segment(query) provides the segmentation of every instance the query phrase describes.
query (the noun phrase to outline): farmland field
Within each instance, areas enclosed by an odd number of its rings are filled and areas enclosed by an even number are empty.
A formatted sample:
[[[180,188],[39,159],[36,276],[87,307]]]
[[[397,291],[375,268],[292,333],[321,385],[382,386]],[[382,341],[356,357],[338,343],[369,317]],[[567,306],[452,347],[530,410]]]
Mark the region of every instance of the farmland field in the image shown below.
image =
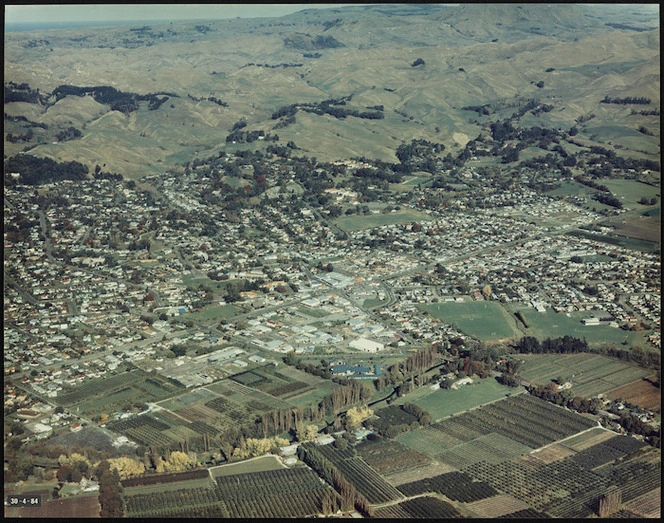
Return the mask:
[[[648,206],[643,206],[637,202],[643,197],[651,198],[659,196],[659,190],[657,187],[639,182],[635,180],[619,179],[606,179],[601,182],[608,187],[612,193],[619,195],[622,199],[624,204],[632,208],[648,208]]]
[[[650,375],[652,371],[595,354],[579,353],[581,354],[564,354],[520,355],[525,362],[521,372],[522,378],[531,382],[544,385],[552,379],[559,377],[572,383],[572,393],[584,397],[592,397],[601,393],[607,393],[612,390],[631,383],[635,380]]]
[[[218,396],[213,392],[204,388],[199,388],[168,400],[159,402],[159,406],[172,411],[176,411],[186,406],[194,404],[203,400],[210,399]]]
[[[209,468],[210,472],[215,479],[219,477],[246,473],[267,471],[272,470],[279,470],[285,468],[276,456],[271,455],[268,455],[257,458],[248,460],[238,463],[223,465],[217,467]]]
[[[507,514],[529,509],[528,505],[508,495],[497,495],[466,504],[466,507],[473,512],[479,517],[486,518],[496,518],[504,516]]]
[[[633,216],[627,218],[616,225],[615,233],[621,235],[638,240],[643,240],[648,242],[659,243],[661,236],[661,220],[659,217],[643,216]]]
[[[519,443],[499,434],[491,433],[463,443],[447,450],[436,456],[437,460],[460,469],[472,463],[483,461],[490,463],[497,463],[503,461],[510,460],[521,455],[529,453],[532,449]]]
[[[216,477],[217,489],[221,492],[230,517],[255,518],[264,518],[303,517],[319,513],[321,508],[323,496],[332,494],[332,489],[320,481],[318,477],[310,468],[302,468],[274,470]]]
[[[645,494],[638,497],[628,503],[625,504],[625,508],[644,518],[661,518],[661,486]]]
[[[444,473],[455,471],[456,469],[453,467],[433,461],[431,465],[415,468],[411,468],[391,475],[385,474],[383,476],[390,484],[396,487],[403,484],[412,482],[427,478],[431,478]]]
[[[370,466],[383,476],[387,474],[395,474],[415,468],[420,468],[430,464],[432,460],[427,455],[408,448],[394,440],[386,440],[384,439],[376,442],[366,441],[360,444],[356,448],[357,452],[365,461]]]
[[[520,337],[520,332],[516,327],[516,321],[498,303],[483,301],[473,301],[460,303],[442,303],[418,305],[418,308],[449,324],[456,324],[461,331],[474,335],[483,340]]]
[[[506,439],[496,438],[496,442],[500,441],[504,444],[510,443],[513,447],[511,451],[515,456],[526,451],[522,446],[534,449],[592,427],[595,423],[581,416],[526,394],[519,394],[483,406],[447,419],[427,427],[402,435],[397,438],[403,444],[432,456],[437,456],[442,452],[495,431]],[[462,465],[462,461],[458,464],[450,463],[454,466]]]
[[[530,454],[531,457],[541,461],[546,464],[551,463],[575,454],[574,451],[561,444],[554,444]]]
[[[438,476],[400,485],[397,489],[408,497],[426,493],[440,493],[453,500],[467,503],[494,496],[499,493],[486,482],[478,481],[474,481],[471,476],[462,472],[455,471],[442,474]]]
[[[403,497],[400,492],[385,480],[361,458],[356,456],[356,449],[337,449],[330,445],[314,446],[308,443],[306,449],[327,458],[349,482],[353,484],[356,490],[366,497],[367,501],[372,504],[382,503],[399,499]]]
[[[603,442],[614,437],[615,433],[611,431],[598,427],[568,439],[560,444],[574,451],[580,451],[599,443]]]
[[[374,517],[388,519],[426,519],[430,518],[441,519],[446,519],[459,518],[463,517],[457,508],[445,501],[429,496],[422,496],[393,505],[381,508],[375,510]]]
[[[661,408],[661,390],[648,381],[642,379],[608,391],[607,396],[611,400],[622,399],[630,403],[635,404],[644,409],[649,409],[655,412],[659,412]]]
[[[524,390],[520,388],[511,388],[500,384],[494,379],[475,380],[472,384],[462,386],[458,390],[447,389],[439,389],[433,392],[428,388],[420,389],[423,396],[415,398],[412,394],[396,401],[395,404],[401,404],[407,401],[411,402],[426,410],[431,414],[432,420],[438,420],[469,409],[504,397],[509,394],[514,394]]]
[[[213,486],[212,480],[209,476],[206,478],[187,480],[172,483],[152,485],[141,485],[130,487],[124,487],[123,492],[125,496],[131,496],[141,494],[147,494],[158,493],[176,490],[203,488],[209,488]]]
[[[451,448],[463,441],[452,437],[430,426],[427,426],[404,433],[397,436],[396,440],[406,446],[431,457],[435,456],[445,449]]]

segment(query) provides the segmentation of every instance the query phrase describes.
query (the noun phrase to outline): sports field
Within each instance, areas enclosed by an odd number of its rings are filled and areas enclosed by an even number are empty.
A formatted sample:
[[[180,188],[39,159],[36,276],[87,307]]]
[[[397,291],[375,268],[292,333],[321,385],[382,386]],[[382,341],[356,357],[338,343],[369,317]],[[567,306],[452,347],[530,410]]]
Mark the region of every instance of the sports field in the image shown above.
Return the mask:
[[[473,301],[471,302],[426,304],[417,306],[420,310],[425,311],[449,324],[456,324],[459,329],[469,335],[474,335],[481,340],[485,340],[520,337],[522,335],[516,327],[516,320],[512,317],[497,303],[484,301]]]

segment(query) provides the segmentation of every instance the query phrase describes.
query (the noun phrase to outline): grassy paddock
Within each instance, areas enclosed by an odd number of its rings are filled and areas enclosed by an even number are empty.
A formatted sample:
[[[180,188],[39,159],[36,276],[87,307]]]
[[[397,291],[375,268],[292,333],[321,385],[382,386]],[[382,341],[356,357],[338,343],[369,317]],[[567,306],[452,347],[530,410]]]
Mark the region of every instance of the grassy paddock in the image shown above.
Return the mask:
[[[411,402],[430,412],[432,420],[438,420],[467,410],[521,391],[523,388],[512,388],[499,384],[495,379],[489,378],[482,380],[476,379],[472,384],[463,386],[456,390],[448,389],[440,389],[433,391],[427,386],[416,390],[415,392],[397,400],[395,404],[402,404],[406,402]]]
[[[641,342],[643,338],[639,332],[630,332],[608,326],[608,324],[592,325],[587,326],[582,324],[580,320],[592,316],[592,311],[577,311],[569,313],[570,317],[563,313],[557,313],[548,308],[545,313],[540,313],[532,308],[519,308],[524,314],[529,324],[529,328],[525,330],[525,334],[536,337],[540,339],[561,337],[567,335],[581,339],[585,338],[590,345],[619,344],[626,340],[630,345]]]
[[[456,324],[462,331],[477,336],[480,340],[520,337],[520,333],[516,327],[516,323],[499,304],[485,301],[473,301],[460,303],[442,303],[418,305],[419,309],[450,324]]]
[[[217,466],[209,469],[213,478],[238,474],[284,469],[284,467],[278,458],[272,455],[266,455],[241,462]]]
[[[637,203],[643,197],[651,198],[660,196],[658,187],[642,183],[636,180],[616,179],[609,179],[607,180],[602,180],[602,184],[607,186],[611,191],[614,194],[622,200],[624,204],[637,209],[647,209],[651,206],[645,206]]]
[[[219,320],[230,319],[241,310],[232,305],[219,305],[217,306],[209,306],[204,308],[198,312],[186,314],[184,318],[201,321]]]

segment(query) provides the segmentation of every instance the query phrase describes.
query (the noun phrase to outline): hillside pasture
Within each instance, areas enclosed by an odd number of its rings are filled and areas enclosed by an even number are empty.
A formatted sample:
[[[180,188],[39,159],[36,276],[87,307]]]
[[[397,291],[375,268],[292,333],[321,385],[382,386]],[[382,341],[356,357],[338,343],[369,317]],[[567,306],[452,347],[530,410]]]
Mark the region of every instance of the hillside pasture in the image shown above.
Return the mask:
[[[418,308],[447,323],[457,325],[459,329],[468,334],[473,335],[483,341],[519,337],[521,333],[517,330],[515,321],[498,303],[483,301],[468,301],[460,303],[438,303],[418,305]]]

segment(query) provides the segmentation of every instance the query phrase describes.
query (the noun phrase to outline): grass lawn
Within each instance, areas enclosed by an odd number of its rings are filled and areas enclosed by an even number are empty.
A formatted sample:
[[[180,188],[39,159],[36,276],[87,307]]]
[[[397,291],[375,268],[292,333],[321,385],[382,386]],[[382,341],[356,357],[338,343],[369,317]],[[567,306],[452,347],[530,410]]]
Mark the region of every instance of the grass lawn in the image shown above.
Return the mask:
[[[370,229],[376,227],[387,225],[411,222],[417,221],[430,220],[430,217],[424,213],[408,209],[384,214],[380,213],[376,214],[344,216],[335,221],[335,225],[341,229],[347,231],[356,231]]]
[[[363,308],[371,308],[379,306],[384,304],[387,303],[387,300],[375,299],[365,299],[363,303]]]
[[[220,320],[233,318],[232,317],[242,310],[232,305],[212,305],[206,307],[199,311],[194,313],[190,313],[185,316],[187,319],[191,319],[201,321]]]
[[[209,469],[214,478],[238,474],[254,472],[258,472],[283,469],[284,467],[276,456],[270,455],[260,456],[246,461],[224,465],[217,466]]]
[[[464,332],[469,335],[474,335],[481,340],[521,337],[521,332],[517,329],[515,320],[497,303],[484,301],[458,302],[417,305],[420,310],[425,311],[449,324],[455,324]]]
[[[402,404],[406,402],[411,402],[430,412],[433,421],[453,415],[515,393],[522,392],[522,388],[512,388],[499,384],[494,378],[488,378],[483,380],[475,379],[472,384],[461,386],[458,390],[446,389],[440,389],[433,391],[427,385],[397,400],[394,404]]]
[[[518,307],[525,315],[530,327],[524,331],[526,336],[534,336],[540,339],[560,337],[568,335],[581,339],[585,338],[590,345],[610,343],[618,345],[627,340],[628,344],[641,343],[644,337],[638,332],[631,332],[609,326],[605,324],[587,326],[582,324],[581,320],[592,316],[592,311],[578,311],[567,313],[557,313],[548,308],[545,313],[539,313],[535,309]]]

